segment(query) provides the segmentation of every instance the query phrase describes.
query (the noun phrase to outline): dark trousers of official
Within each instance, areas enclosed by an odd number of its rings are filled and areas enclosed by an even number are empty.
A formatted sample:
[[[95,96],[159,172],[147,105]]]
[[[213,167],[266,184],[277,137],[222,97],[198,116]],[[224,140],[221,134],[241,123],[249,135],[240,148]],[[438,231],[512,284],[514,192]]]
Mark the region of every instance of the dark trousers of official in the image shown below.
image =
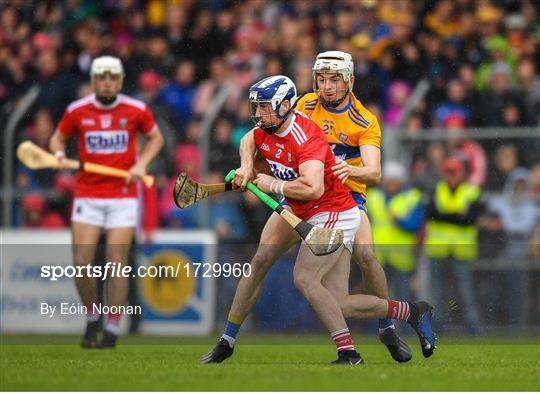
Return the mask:
[[[480,325],[473,279],[472,263],[451,258],[443,259],[431,259],[430,264],[431,287],[430,289],[433,299],[435,309],[434,322],[435,330],[440,333],[446,331],[450,328],[451,320],[451,311],[458,311],[463,319],[467,333],[474,335],[480,334]]]
[[[412,301],[414,298],[411,289],[411,283],[412,273],[399,270],[395,268],[388,263],[384,267],[386,274],[388,282],[388,286],[390,298],[398,300]]]

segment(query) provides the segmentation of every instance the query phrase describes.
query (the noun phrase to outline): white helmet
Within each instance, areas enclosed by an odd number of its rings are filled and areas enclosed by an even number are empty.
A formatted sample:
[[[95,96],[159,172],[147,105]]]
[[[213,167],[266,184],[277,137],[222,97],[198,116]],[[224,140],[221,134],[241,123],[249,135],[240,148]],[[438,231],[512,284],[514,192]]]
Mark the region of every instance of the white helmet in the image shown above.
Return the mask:
[[[328,51],[318,54],[314,66],[312,67],[314,79],[317,72],[335,72],[341,74],[346,83],[350,82],[350,77],[354,74],[354,69],[352,57],[350,54],[340,51]]]
[[[112,74],[124,76],[124,70],[121,62],[118,58],[110,56],[103,56],[94,59],[91,66],[90,73],[91,77],[102,74],[108,72]]]
[[[348,90],[342,99],[336,101],[330,106],[336,106],[341,103],[352,89],[352,78],[354,74],[354,69],[352,57],[349,53],[338,51],[327,51],[318,54],[314,65],[312,69],[313,83],[313,88],[314,92],[318,92],[318,88],[316,78],[316,73],[333,73],[340,74],[345,82],[348,86]]]

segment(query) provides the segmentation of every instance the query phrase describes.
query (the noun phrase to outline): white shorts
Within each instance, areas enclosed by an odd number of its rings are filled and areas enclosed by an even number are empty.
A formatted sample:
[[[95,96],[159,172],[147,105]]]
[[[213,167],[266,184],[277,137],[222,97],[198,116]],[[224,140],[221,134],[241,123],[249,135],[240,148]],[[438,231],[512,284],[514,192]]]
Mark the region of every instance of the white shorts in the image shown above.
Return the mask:
[[[138,198],[74,198],[71,220],[73,222],[90,224],[96,226],[107,229],[122,227],[136,227],[138,214]]]
[[[343,242],[346,248],[352,253],[355,236],[360,226],[360,210],[357,206],[342,212],[321,212],[316,214],[307,220],[307,222],[313,225],[326,228],[341,229],[344,231],[344,238]]]

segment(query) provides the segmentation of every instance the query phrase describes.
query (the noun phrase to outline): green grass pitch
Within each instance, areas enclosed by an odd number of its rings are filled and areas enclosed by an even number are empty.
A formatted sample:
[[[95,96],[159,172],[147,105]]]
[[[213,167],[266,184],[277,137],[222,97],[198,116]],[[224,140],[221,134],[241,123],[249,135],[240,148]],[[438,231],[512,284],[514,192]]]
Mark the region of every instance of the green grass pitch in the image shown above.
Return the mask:
[[[242,336],[232,358],[220,365],[197,365],[198,358],[210,348],[216,337],[193,338],[126,337],[115,350],[83,350],[78,347],[78,336],[10,336],[1,336],[0,355],[0,390],[5,391],[197,391],[281,391],[285,390],[304,391],[459,391],[540,391],[540,349],[539,338],[522,338],[518,341],[506,339],[459,340],[441,339],[436,352],[429,360],[422,357],[416,338],[407,338],[413,349],[413,360],[406,364],[396,364],[383,346],[374,341],[361,343],[358,347],[367,364],[359,366],[333,366],[328,363],[336,357],[333,346],[326,337],[318,336],[284,336],[248,335]]]

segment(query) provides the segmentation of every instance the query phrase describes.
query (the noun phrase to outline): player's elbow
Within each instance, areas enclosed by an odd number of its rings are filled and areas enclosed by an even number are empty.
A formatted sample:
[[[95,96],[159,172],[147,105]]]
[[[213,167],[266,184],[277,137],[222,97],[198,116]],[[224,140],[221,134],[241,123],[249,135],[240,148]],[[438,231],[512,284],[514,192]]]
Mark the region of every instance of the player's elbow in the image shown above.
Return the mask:
[[[301,178],[297,182],[302,185],[302,199],[308,201],[314,201],[320,199],[324,193],[324,176],[323,178],[324,169],[320,170],[316,169],[307,174],[303,174]]]
[[[381,169],[376,169],[378,170],[374,171],[372,178],[372,182],[371,184],[372,186],[376,186],[380,184],[382,179]]]
[[[165,143],[164,138],[161,132],[158,130],[159,131],[152,135],[152,139],[156,145],[157,148],[161,149],[164,145]]]
[[[320,199],[324,193],[324,186],[321,186],[315,185],[308,188],[306,199],[312,201]]]
[[[365,181],[366,185],[372,186],[376,186],[380,184],[382,179],[381,169],[376,167],[370,167],[370,171],[367,174],[366,179]]]

